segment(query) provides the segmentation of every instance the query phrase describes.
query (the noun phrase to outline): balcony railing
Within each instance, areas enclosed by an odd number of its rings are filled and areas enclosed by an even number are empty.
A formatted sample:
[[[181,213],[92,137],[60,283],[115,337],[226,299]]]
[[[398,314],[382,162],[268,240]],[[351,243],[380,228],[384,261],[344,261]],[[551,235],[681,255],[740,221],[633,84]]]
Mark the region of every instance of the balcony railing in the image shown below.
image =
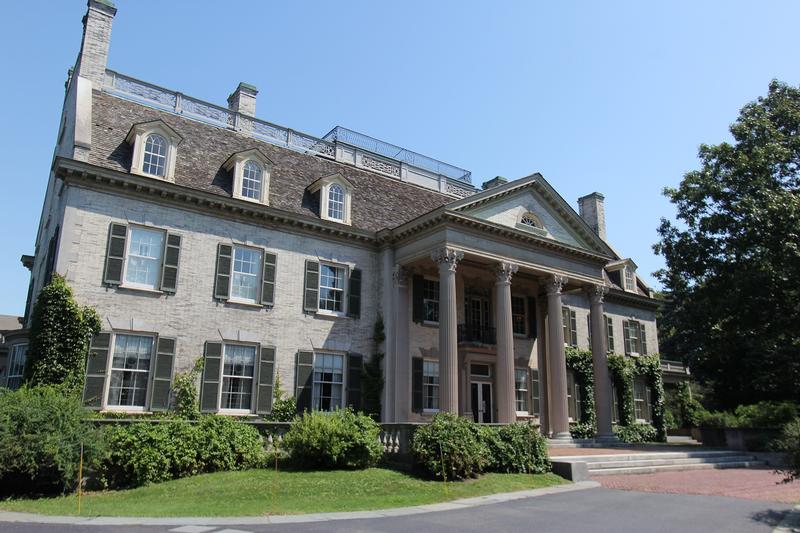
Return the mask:
[[[492,345],[496,344],[496,329],[493,327],[463,324],[459,324],[457,332],[458,336],[458,342],[483,344]]]
[[[661,360],[661,366],[662,372],[669,372],[673,373],[690,374],[689,370],[683,363],[679,361],[669,360]]]

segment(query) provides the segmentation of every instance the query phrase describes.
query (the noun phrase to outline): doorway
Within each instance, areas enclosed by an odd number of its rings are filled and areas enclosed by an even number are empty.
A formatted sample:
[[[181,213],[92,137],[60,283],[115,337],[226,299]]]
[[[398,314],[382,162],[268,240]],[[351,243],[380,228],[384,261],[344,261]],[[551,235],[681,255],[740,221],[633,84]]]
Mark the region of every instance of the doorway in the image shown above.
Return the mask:
[[[474,421],[480,423],[492,423],[493,419],[492,392],[492,384],[488,382],[471,381],[471,402]]]

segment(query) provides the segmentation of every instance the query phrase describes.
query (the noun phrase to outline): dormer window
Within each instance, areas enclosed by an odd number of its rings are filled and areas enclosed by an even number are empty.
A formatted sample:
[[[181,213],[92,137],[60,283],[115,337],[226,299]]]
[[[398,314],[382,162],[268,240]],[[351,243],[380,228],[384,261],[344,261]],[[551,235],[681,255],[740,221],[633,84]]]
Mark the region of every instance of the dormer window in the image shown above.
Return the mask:
[[[635,275],[633,269],[629,266],[624,267],[624,289],[628,291],[635,291]]]
[[[240,199],[269,205],[269,187],[272,163],[260,150],[254,149],[234,154],[224,163],[223,168],[232,172],[232,197]]]
[[[352,184],[339,174],[334,174],[317,180],[307,187],[309,192],[315,199],[315,203],[319,206],[319,214],[322,219],[347,224],[351,224]]]
[[[183,138],[162,120],[157,120],[152,122],[137,124],[132,127],[126,139],[133,147],[133,153],[131,167],[131,173],[145,176],[174,181],[174,175],[177,147]]]

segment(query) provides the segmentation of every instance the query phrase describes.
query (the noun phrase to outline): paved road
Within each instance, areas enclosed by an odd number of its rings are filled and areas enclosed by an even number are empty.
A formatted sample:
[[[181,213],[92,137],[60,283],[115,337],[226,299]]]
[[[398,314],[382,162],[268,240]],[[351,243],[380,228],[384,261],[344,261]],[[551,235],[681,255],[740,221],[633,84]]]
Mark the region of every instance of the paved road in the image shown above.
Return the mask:
[[[0,532],[70,533],[84,531],[95,533],[154,533],[158,532],[185,533],[283,532],[289,533],[312,532],[376,532],[421,533],[429,531],[474,531],[483,533],[530,532],[598,533],[603,532],[723,532],[728,533],[770,531],[778,524],[790,506],[785,504],[742,500],[727,497],[644,493],[598,488],[465,509],[382,519],[345,520],[298,524],[201,527],[197,526],[139,527],[78,526],[0,523]]]

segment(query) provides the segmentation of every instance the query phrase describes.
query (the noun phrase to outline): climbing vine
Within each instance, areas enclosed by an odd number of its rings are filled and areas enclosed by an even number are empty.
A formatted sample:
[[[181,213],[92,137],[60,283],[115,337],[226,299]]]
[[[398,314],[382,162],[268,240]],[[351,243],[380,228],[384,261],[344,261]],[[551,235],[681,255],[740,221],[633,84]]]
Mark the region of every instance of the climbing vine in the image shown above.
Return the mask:
[[[619,412],[617,414],[620,426],[628,426],[634,423],[635,419],[634,408],[633,385],[635,372],[635,368],[632,360],[621,355],[611,354],[608,357],[608,363],[609,371],[617,396]]]
[[[655,430],[657,441],[666,441],[665,395],[661,370],[660,358],[658,354],[652,354],[633,358],[629,358],[619,355],[608,355],[608,361],[609,371],[617,394],[619,409],[619,425],[627,427],[635,425],[634,394],[634,377],[639,376],[645,378],[647,386],[652,390],[651,401],[652,425]]]
[[[665,395],[661,370],[660,356],[657,354],[642,356],[635,360],[635,366],[636,374],[643,377],[647,380],[647,386],[650,387],[652,392],[651,401],[652,424],[656,430],[656,440],[666,442]]]
[[[362,379],[362,384],[364,391],[364,412],[376,420],[380,420],[382,403],[381,400],[384,384],[384,376],[382,366],[384,355],[380,350],[380,345],[385,339],[385,330],[382,316],[378,315],[373,331],[374,353],[364,365],[364,373]]]
[[[572,432],[575,438],[593,438],[596,433],[596,410],[594,390],[594,374],[591,351],[583,350],[568,346],[565,350],[566,360],[566,367],[574,373],[575,380],[581,392],[581,423],[574,426]]]

